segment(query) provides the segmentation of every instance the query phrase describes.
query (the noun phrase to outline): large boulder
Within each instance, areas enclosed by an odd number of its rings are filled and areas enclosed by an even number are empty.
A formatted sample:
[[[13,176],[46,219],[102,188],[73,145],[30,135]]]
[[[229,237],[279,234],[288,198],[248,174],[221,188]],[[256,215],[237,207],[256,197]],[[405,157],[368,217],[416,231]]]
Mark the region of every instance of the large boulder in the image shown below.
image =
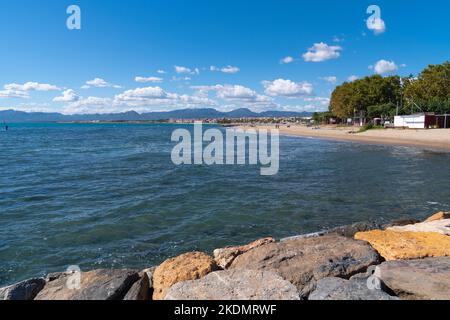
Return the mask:
[[[246,245],[241,246],[229,247],[214,250],[213,254],[216,262],[219,267],[226,269],[229,267],[236,257],[240,255],[253,249],[269,243],[275,242],[275,239],[268,237],[270,238],[265,238],[258,240]]]
[[[386,286],[398,295],[401,299],[446,300],[450,300],[450,258],[446,257],[441,257],[437,258],[428,258],[417,260],[402,260],[385,262],[378,267],[376,274]]]
[[[354,239],[366,241],[372,245],[385,260],[410,259],[417,259],[427,257],[431,257],[450,256],[450,237],[448,236],[433,232],[404,232],[389,230],[375,230],[373,231],[357,233]]]
[[[334,277],[330,277],[319,280],[317,283],[316,289],[309,295],[309,300],[398,300],[398,298],[390,295],[380,289],[374,288],[369,288],[366,278],[353,278],[350,280]]]
[[[165,298],[167,300],[299,300],[299,295],[296,287],[273,272],[267,271],[239,270],[227,270],[214,272],[199,280],[182,282],[176,284],[170,288]]]
[[[271,243],[252,250],[237,257],[229,269],[235,270],[239,269],[248,270],[272,270],[293,284],[298,288],[302,298],[306,298],[314,288],[316,281],[326,277],[330,277],[334,276],[338,277],[347,278],[357,273],[364,272],[369,266],[379,263],[379,256],[367,243],[359,241],[333,234],[319,237],[303,238],[276,243]]]
[[[445,235],[450,236],[450,219],[442,219],[440,220],[436,220],[428,221],[420,223],[403,226],[397,226],[388,228],[387,230],[398,231],[424,232],[436,232]]]
[[[430,217],[426,220],[425,221],[425,222],[429,222],[439,220],[446,219],[450,219],[450,212],[438,212]]]
[[[153,300],[163,300],[169,288],[176,283],[183,281],[200,279],[213,271],[217,270],[217,266],[215,262],[211,257],[204,253],[198,252],[190,252],[171,259],[167,260],[157,267],[153,275],[153,286],[154,290],[153,295]]]
[[[32,279],[26,280],[10,286],[2,288],[0,288],[0,300],[33,300],[36,296],[44,287],[46,283],[45,279],[39,278],[35,278],[37,279]]]
[[[102,269],[76,274],[62,274],[54,280],[47,283],[42,291],[41,290],[34,300],[122,300],[133,285],[136,282],[140,279],[139,275],[136,271],[130,270],[111,270]],[[79,277],[81,281],[78,286],[72,286],[74,282],[71,277]]]
[[[149,269],[145,269],[139,273],[140,279],[132,285],[132,286],[126,294],[123,300],[152,300],[152,273],[153,271]]]

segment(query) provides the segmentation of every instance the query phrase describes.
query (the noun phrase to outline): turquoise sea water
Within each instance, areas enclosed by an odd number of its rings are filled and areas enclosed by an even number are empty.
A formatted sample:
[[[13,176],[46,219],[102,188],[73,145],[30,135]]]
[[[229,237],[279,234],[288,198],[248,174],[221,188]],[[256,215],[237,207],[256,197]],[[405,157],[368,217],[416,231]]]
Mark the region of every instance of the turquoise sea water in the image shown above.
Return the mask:
[[[303,138],[282,137],[280,142],[281,154],[279,175],[273,176],[260,176],[259,166],[176,166],[171,163],[170,153],[174,144],[170,140],[171,132],[180,126],[169,125],[12,124],[9,131],[0,133],[0,285],[51,272],[65,270],[68,265],[80,265],[83,270],[114,267],[144,268],[154,265],[169,257],[191,250],[209,251],[222,246],[245,243],[263,236],[285,237],[370,219],[387,220],[411,216],[422,218],[438,210],[450,210],[450,154],[416,148],[368,145]]]

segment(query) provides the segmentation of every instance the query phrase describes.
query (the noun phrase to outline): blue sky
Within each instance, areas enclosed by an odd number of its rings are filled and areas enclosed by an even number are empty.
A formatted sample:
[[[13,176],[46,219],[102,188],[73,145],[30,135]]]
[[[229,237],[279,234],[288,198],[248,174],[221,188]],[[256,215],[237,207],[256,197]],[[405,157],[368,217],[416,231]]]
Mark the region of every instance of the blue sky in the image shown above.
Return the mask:
[[[119,112],[133,110],[140,112],[205,107],[228,110],[244,107],[257,111],[270,110],[318,111],[327,109],[330,95],[335,86],[350,79],[378,73],[383,75],[396,74],[405,75],[416,74],[429,64],[442,63],[450,58],[450,27],[447,21],[450,8],[448,1],[436,0],[421,1],[411,0],[366,1],[362,0],[333,1],[241,0],[216,1],[212,0],[132,0],[126,1],[86,0],[82,1],[48,0],[1,1],[0,10],[0,109],[14,109],[26,111],[53,111],[67,113]],[[67,7],[74,4],[81,8],[81,30],[70,30],[66,27]],[[381,8],[381,17],[373,20],[369,30],[367,8],[373,3]]]

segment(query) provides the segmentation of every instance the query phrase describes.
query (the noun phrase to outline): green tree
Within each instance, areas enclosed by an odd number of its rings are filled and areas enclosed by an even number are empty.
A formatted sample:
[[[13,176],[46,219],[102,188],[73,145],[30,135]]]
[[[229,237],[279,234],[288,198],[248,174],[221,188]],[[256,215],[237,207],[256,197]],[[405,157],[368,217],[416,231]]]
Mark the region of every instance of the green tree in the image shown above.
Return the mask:
[[[347,82],[337,87],[332,94],[330,105],[330,110],[337,116],[341,118],[351,117],[356,113],[360,113],[361,111],[367,114],[369,106],[384,105],[388,104],[395,106],[401,100],[402,92],[401,80],[399,76],[383,77],[379,75],[376,75],[351,82]]]
[[[407,105],[416,104],[424,111],[433,112],[450,112],[450,62],[447,61],[442,64],[436,65],[430,65],[420,73],[417,79],[410,79],[406,83],[404,80],[404,95]]]

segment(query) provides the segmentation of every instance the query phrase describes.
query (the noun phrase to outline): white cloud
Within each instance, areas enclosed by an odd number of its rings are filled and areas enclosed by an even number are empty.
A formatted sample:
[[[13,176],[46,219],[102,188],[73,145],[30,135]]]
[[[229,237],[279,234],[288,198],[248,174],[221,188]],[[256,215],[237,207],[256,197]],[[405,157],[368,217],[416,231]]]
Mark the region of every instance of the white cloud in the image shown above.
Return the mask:
[[[121,94],[116,95],[116,101],[145,101],[151,99],[167,99],[167,93],[160,87],[145,87],[143,88],[138,88],[126,91]]]
[[[182,77],[180,77],[172,76],[171,80],[174,81],[188,81],[192,80],[192,78],[188,76]]]
[[[278,96],[292,98],[301,96],[310,95],[313,93],[313,85],[307,82],[296,83],[290,80],[280,79],[272,81],[263,81],[262,83],[265,88],[265,93],[271,96]]]
[[[350,82],[351,82],[355,81],[359,79],[359,77],[355,75],[352,75],[350,76],[346,79]]]
[[[68,114],[83,114],[104,113],[117,112],[118,110],[113,109],[112,106],[113,102],[110,98],[92,97],[93,96],[85,98],[79,99],[78,101],[72,102],[65,106],[63,113]]]
[[[321,42],[322,43],[316,43],[310,48],[307,50],[309,51],[304,54],[303,53],[303,57],[306,62],[320,62],[340,57],[340,51],[342,51],[342,47],[338,46],[329,46],[325,43]]]
[[[79,100],[80,98],[75,92],[74,90],[70,89],[66,90],[62,93],[62,96],[56,97],[52,100],[55,102],[74,102]]]
[[[163,70],[161,69],[156,71],[158,72],[156,73],[161,74],[165,74],[167,73]]]
[[[329,76],[325,77],[323,77],[319,78],[327,82],[334,84],[336,84],[337,80],[337,77],[335,76]]]
[[[193,69],[181,66],[174,66],[175,70],[176,73],[181,74],[189,74],[194,75],[195,73],[197,76],[200,72],[201,71],[197,68]]]
[[[230,74],[234,74],[240,72],[240,69],[238,67],[232,66],[228,65],[230,66],[222,67],[224,68],[219,68],[215,66],[211,66],[210,69],[210,71],[216,71]]]
[[[135,81],[141,83],[146,83],[150,82],[155,83],[159,83],[163,81],[163,79],[159,77],[143,77],[137,76],[136,78],[135,76]]]
[[[18,84],[14,83],[10,84],[6,84],[4,87],[5,90],[18,91],[52,91],[61,90],[57,86],[48,84],[43,84],[35,82],[28,82],[24,84]]]
[[[382,59],[383,60],[379,60],[374,66],[369,66],[369,69],[374,69],[375,73],[382,75],[383,74],[387,74],[392,73],[398,70],[398,66],[396,65],[394,61],[389,61]]]
[[[286,56],[288,57],[283,57],[285,58],[281,59],[280,63],[284,64],[288,64],[294,62],[294,58],[290,56]]]
[[[368,29],[373,31],[375,35],[378,35],[384,33],[386,29],[386,26],[384,20],[380,18],[369,18],[367,21],[367,27]]]
[[[274,106],[273,99],[267,96],[259,94],[255,91],[249,88],[245,87],[241,85],[230,85],[225,85],[203,86],[195,86],[191,88],[197,91],[197,96],[202,97],[207,97],[209,92],[212,91],[216,93],[216,97],[229,103],[235,104],[232,106],[224,106],[229,109],[238,105],[243,105],[249,107],[265,107]]]
[[[49,104],[47,103],[37,103],[31,102],[29,103],[22,103],[17,105],[11,106],[6,107],[0,106],[0,110],[10,110],[12,109],[17,111],[30,112],[55,112],[55,110],[51,108]]]
[[[307,104],[305,105],[288,105],[278,106],[278,110],[288,111],[299,112],[323,112],[328,110],[328,106],[319,105],[311,104]]]
[[[88,89],[91,87],[101,88],[105,88],[109,87],[119,89],[121,88],[121,86],[113,84],[110,83],[101,78],[95,78],[95,79],[87,81],[85,85],[81,87],[83,88],[81,89]]]
[[[10,90],[0,90],[0,98],[14,98],[27,99],[29,98],[29,94],[28,93],[24,91]]]
[[[328,106],[330,102],[330,98],[322,97],[310,97],[302,99],[307,102],[314,102],[318,103],[322,106]]]
[[[128,90],[118,95],[116,95],[114,101],[115,105],[125,105],[131,107],[159,106],[170,107],[185,107],[208,106],[216,105],[216,103],[208,98],[200,96],[180,95],[181,94],[167,92],[160,87],[145,87]]]
[[[334,40],[332,41],[338,43],[343,41],[344,39],[337,36],[334,36],[332,40]]]

